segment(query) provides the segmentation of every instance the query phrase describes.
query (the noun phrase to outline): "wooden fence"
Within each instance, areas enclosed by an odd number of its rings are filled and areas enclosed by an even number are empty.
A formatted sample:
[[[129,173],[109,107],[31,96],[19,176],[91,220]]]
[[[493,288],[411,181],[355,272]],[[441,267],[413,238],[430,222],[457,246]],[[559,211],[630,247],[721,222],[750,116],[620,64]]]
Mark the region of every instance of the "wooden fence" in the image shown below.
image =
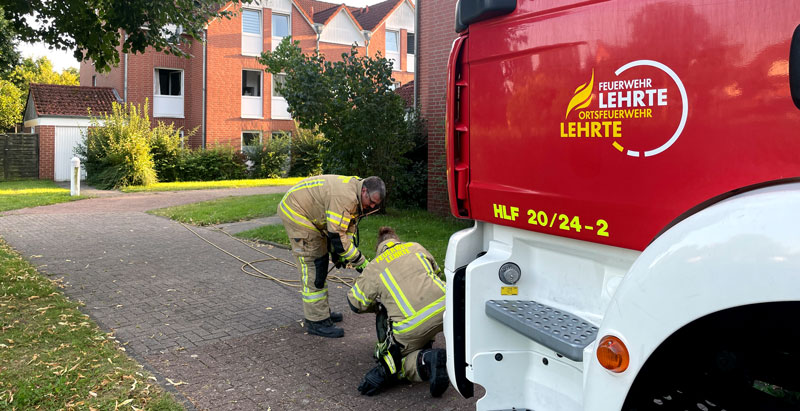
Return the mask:
[[[39,154],[39,138],[38,134],[17,133],[15,134],[0,134],[0,175],[0,179],[7,181],[10,180],[32,178],[38,178],[39,174],[39,166],[38,162]]]

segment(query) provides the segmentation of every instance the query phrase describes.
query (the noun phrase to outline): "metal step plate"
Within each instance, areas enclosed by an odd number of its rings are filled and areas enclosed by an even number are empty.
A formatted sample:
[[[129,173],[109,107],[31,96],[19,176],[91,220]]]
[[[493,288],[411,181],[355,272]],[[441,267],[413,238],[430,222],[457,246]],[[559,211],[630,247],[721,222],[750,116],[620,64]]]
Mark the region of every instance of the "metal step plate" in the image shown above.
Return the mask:
[[[488,316],[504,324],[518,332],[574,361],[582,361],[584,348],[596,339],[598,328],[582,318],[561,310],[534,301],[514,300],[491,300],[486,302],[485,311]]]

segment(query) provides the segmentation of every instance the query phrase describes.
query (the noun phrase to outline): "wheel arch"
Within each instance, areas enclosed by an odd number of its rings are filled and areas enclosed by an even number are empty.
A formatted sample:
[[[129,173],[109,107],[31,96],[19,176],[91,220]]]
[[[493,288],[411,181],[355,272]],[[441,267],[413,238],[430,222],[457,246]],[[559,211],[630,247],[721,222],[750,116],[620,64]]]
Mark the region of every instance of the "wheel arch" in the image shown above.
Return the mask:
[[[800,215],[800,183],[792,183],[747,192],[712,205],[686,218],[663,233],[640,255],[616,290],[602,322],[598,336],[615,335],[627,345],[631,357],[628,369],[618,375],[603,369],[594,357],[594,344],[585,351],[584,408],[590,410],[620,409],[634,381],[651,355],[676,332],[702,318],[736,307],[765,303],[800,301]]]

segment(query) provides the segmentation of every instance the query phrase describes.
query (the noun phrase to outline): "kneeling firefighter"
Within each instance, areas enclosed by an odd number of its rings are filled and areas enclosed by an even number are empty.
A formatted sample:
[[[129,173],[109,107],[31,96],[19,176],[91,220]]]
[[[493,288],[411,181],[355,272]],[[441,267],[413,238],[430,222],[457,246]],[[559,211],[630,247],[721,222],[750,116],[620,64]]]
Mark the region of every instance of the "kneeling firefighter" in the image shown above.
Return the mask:
[[[357,279],[355,284],[348,294],[348,303],[355,313],[375,312],[378,337],[375,354],[378,364],[366,374],[358,388],[362,395],[374,395],[402,379],[415,382],[429,381],[431,396],[440,397],[450,384],[446,369],[446,350],[431,348],[434,338],[443,328],[443,314],[445,307],[445,283],[439,276],[440,271],[432,255],[418,243],[400,241],[393,229],[389,227],[380,227],[376,257]]]
[[[305,179],[290,189],[279,204],[278,212],[290,241],[293,254],[297,260],[302,284],[302,295],[305,320],[308,333],[330,338],[342,337],[345,331],[332,323],[342,321],[342,314],[330,311],[326,278],[329,265],[329,249],[335,261],[342,261],[360,272],[369,264],[353,242],[353,236],[359,219],[376,210],[386,197],[385,183],[378,177],[373,176],[362,180],[356,177],[329,175],[322,175]]]

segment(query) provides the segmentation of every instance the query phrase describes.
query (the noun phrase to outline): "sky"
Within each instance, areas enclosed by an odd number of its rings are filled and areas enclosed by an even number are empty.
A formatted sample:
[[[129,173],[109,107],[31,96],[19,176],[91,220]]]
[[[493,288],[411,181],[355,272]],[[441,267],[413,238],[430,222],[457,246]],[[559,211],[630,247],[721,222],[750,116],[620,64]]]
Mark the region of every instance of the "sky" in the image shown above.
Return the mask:
[[[72,51],[53,50],[48,48],[48,46],[42,43],[30,44],[32,43],[20,43],[19,48],[24,58],[27,57],[37,58],[45,55],[53,64],[55,70],[59,72],[69,67],[79,68],[79,63],[72,55]],[[361,7],[378,3],[384,0],[346,0],[344,4],[355,7]],[[340,1],[334,0],[326,0],[332,3],[340,3]]]

